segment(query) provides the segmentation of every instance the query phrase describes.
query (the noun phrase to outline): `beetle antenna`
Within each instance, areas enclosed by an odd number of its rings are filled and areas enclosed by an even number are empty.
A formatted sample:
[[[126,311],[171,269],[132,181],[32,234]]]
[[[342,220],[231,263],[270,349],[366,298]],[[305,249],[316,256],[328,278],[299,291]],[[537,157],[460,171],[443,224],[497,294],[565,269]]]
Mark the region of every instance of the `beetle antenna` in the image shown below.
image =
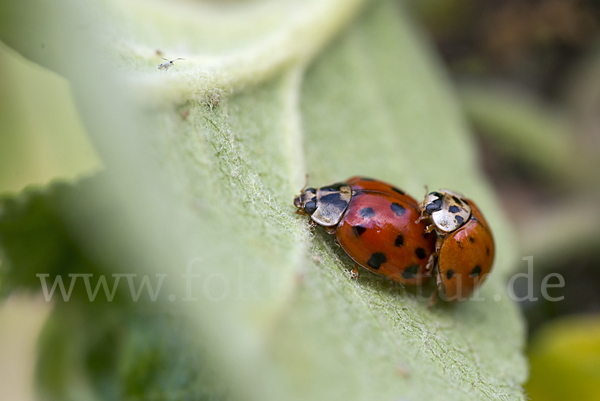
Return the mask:
[[[302,193],[308,186],[309,179],[309,175],[310,174],[306,173],[305,178],[305,184],[303,188],[302,188],[300,192]]]

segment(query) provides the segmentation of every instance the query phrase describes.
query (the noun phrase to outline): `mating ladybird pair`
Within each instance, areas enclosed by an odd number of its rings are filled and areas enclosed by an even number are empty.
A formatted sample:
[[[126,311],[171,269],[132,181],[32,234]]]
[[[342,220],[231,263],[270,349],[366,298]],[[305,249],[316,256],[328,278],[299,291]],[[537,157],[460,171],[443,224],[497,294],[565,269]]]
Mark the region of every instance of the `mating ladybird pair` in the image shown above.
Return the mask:
[[[354,177],[344,182],[318,188],[305,188],[294,200],[294,205],[298,208],[297,213],[310,215],[311,226],[323,226],[330,234],[335,235],[335,240],[354,262],[353,276],[357,277],[359,266],[397,282],[410,285],[422,285],[435,273],[438,288],[431,298],[434,303],[438,290],[444,299],[451,301],[466,299],[480,284],[491,270],[494,256],[494,243],[489,226],[474,203],[460,195],[449,191],[430,192],[421,204],[400,189],[381,181],[360,177]]]

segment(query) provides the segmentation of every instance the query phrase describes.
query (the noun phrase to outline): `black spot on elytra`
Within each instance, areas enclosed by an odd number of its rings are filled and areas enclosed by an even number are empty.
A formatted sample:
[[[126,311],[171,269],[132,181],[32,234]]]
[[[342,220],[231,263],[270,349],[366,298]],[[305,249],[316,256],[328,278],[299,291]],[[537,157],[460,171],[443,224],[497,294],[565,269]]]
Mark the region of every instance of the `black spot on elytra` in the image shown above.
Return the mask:
[[[459,208],[458,207],[453,205],[449,207],[449,211],[452,213],[457,213],[459,212]]]
[[[424,259],[426,256],[426,252],[423,248],[419,247],[415,249],[415,253],[418,258],[420,259]]]
[[[396,187],[391,187],[391,188],[393,191],[398,193],[402,195],[405,195],[405,192]]]
[[[390,207],[393,212],[398,216],[401,217],[405,213],[406,209],[401,205],[395,202],[393,203],[392,203]]]
[[[446,274],[447,279],[450,280],[454,275],[454,271],[451,269],[447,271]]]
[[[489,256],[490,254],[490,249],[488,248],[486,248],[486,255]]]
[[[375,181],[374,179],[366,177],[361,177],[360,180],[365,181]]]
[[[464,219],[460,216],[455,216],[456,222],[460,225],[462,225],[464,221]]]
[[[397,236],[394,244],[395,244],[396,247],[401,247],[403,245],[404,241],[404,236],[401,234]]]
[[[347,201],[341,199],[340,195],[341,194],[337,192],[326,195],[321,198],[320,197],[320,202],[327,205],[332,206],[339,209],[343,211],[346,207],[347,207],[348,203]]]
[[[317,205],[315,200],[310,200],[312,201],[307,202],[304,207],[305,212],[311,215],[316,211]]]
[[[356,237],[360,237],[366,230],[366,228],[362,226],[352,226],[352,230],[354,233]]]
[[[341,196],[339,192],[335,192],[326,195],[320,198],[321,202],[328,203],[332,203],[337,202],[341,200]]]
[[[470,274],[471,277],[475,277],[479,275],[481,272],[481,267],[478,265],[476,265],[473,269]]]
[[[411,265],[406,267],[402,273],[402,277],[405,279],[410,279],[414,278],[417,274],[419,269],[419,265],[413,264]]]
[[[473,236],[469,236],[469,240],[471,243],[475,243],[475,238]]]
[[[463,245],[461,241],[457,240],[454,241],[456,241],[456,245],[461,249],[463,249]]]
[[[369,218],[374,216],[375,214],[374,210],[370,207],[366,207],[361,209],[360,208],[359,214],[364,218]]]
[[[367,263],[370,267],[376,270],[380,268],[381,264],[385,263],[387,259],[385,255],[385,254],[378,252],[377,253],[373,253]]]
[[[424,232],[422,235],[424,239],[428,239],[428,238],[430,234],[429,232]]]
[[[332,192],[339,191],[343,186],[347,186],[347,184],[342,182],[338,182],[340,183],[335,183],[328,186],[322,187],[319,189],[322,191]]]
[[[440,210],[442,206],[442,200],[443,199],[439,198],[428,204],[425,208],[425,213],[429,214],[430,215],[436,211]],[[437,195],[441,196],[440,194]]]

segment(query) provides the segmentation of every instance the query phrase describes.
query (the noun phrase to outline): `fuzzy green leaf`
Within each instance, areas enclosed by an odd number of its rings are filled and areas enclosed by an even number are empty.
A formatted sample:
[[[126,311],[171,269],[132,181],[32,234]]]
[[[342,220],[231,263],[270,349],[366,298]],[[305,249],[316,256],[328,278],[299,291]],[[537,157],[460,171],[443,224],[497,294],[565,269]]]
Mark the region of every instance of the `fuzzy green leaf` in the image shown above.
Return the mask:
[[[77,398],[86,395],[104,397],[117,394],[124,399],[236,399],[253,400],[384,399],[525,399],[521,385],[528,374],[522,350],[525,334],[522,318],[503,288],[517,256],[511,233],[490,188],[477,168],[476,150],[458,110],[456,100],[426,43],[398,3],[384,0],[371,2],[315,1],[218,5],[187,3],[107,2],[90,17],[85,6],[72,6],[77,19],[61,26],[79,32],[82,25],[102,34],[101,49],[108,49],[110,63],[102,63],[96,36],[84,33],[65,48],[57,38],[58,54],[79,54],[81,64],[57,67],[61,63],[37,57],[30,44],[3,38],[19,51],[69,76],[85,124],[107,168],[106,176],[87,189],[74,191],[61,199],[61,219],[78,242],[75,248],[103,272],[148,275],[156,288],[159,273],[166,278],[155,303],[148,296],[125,307],[87,302],[84,294],[57,308],[47,331],[43,357],[51,349],[60,355],[42,358],[39,374],[50,395]],[[485,300],[430,308],[416,293],[364,272],[357,282],[348,277],[349,261],[322,230],[310,231],[305,219],[295,215],[291,200],[302,185],[305,172],[311,173],[311,185],[322,185],[362,174],[390,181],[420,198],[425,186],[454,188],[477,200],[493,228],[498,249],[494,272],[480,293]],[[184,57],[169,71],[157,71],[157,49],[170,58]],[[58,358],[63,375],[48,375]],[[72,341],[64,341],[69,330],[78,330]],[[22,262],[17,254],[11,261],[16,267]]]

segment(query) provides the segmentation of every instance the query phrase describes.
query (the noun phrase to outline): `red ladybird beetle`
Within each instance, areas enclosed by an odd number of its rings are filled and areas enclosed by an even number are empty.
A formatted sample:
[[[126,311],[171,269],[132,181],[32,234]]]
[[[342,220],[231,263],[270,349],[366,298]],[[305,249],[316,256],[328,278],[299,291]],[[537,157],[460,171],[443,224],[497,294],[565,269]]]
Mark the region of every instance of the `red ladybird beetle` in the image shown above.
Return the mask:
[[[298,208],[297,213],[310,215],[312,226],[322,225],[328,232],[336,237],[336,241],[354,262],[353,277],[358,275],[358,266],[362,266],[371,272],[385,276],[396,282],[413,285],[420,285],[430,277],[430,272],[426,271],[428,261],[435,248],[435,235],[425,232],[426,224],[416,220],[421,216],[418,202],[398,188],[384,182],[361,177],[354,177],[344,182],[318,188],[305,188],[294,200],[294,205]]]
[[[451,301],[464,300],[484,281],[492,267],[494,256],[494,240],[488,224],[476,205],[470,200],[459,194],[446,190],[429,193],[421,205],[421,216],[418,221],[424,220],[431,224],[426,228],[428,232],[435,230],[438,236],[435,251],[430,257],[428,264],[429,272],[437,265],[437,272],[436,277],[438,289],[446,300]],[[432,306],[437,295],[437,290],[430,301]]]

